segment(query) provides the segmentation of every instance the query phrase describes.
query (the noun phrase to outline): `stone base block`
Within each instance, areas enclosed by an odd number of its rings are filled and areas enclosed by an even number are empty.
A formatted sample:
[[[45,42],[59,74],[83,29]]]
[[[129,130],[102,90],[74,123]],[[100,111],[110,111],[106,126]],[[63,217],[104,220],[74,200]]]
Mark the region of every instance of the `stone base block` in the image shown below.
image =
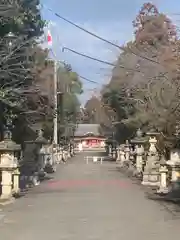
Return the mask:
[[[164,193],[162,194],[167,194],[169,191],[170,190],[166,187],[160,187],[157,191],[157,193],[161,194]]]
[[[159,173],[157,172],[148,172],[150,173],[144,172],[143,174],[143,178],[142,185],[153,186],[158,186],[160,185],[159,178]]]
[[[0,205],[5,206],[9,204],[10,204],[14,203],[15,199],[14,197],[11,197],[7,199],[8,198],[1,198],[0,196]]]

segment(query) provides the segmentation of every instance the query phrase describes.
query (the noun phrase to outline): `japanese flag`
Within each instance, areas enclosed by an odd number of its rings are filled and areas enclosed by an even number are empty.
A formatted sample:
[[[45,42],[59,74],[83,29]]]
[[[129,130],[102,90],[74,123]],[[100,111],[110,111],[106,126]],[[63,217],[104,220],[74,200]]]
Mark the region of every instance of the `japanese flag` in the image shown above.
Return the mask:
[[[48,29],[47,36],[47,41],[49,46],[52,46],[52,36],[49,30]]]

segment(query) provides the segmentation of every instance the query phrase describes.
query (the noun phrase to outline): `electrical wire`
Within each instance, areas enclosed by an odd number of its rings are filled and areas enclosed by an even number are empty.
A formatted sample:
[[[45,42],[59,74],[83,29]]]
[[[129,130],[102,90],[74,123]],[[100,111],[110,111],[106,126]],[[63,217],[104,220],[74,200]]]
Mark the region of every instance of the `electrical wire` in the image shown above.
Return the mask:
[[[86,58],[102,63],[113,67],[117,67],[125,69],[129,71],[141,72],[140,70],[136,69],[127,68],[122,65],[118,65],[111,63],[107,61],[106,61],[96,58],[90,56],[79,52],[67,47],[63,47],[62,49],[63,53],[65,50],[71,51],[71,52]]]
[[[62,50],[64,52],[66,50],[70,51],[76,54],[87,58],[95,61],[109,65],[115,67],[115,64],[105,61],[104,61],[100,59],[95,58],[85,54],[79,52],[67,47],[63,47]]]
[[[100,84],[98,82],[91,80],[78,74],[79,78],[83,79],[91,83],[98,84]],[[50,51],[55,58],[56,60],[57,61],[64,65],[67,64],[63,61],[61,61],[57,60],[56,55],[52,49],[50,49]]]
[[[42,6],[43,7],[52,13],[59,18],[70,24],[79,29],[96,38],[109,44],[119,49],[124,51],[124,48],[104,38],[99,36],[96,34],[82,27],[77,24],[74,23],[66,18],[65,18],[58,13],[54,12],[53,9],[52,9],[48,7],[43,4],[41,4]]]
[[[90,59],[94,61],[102,63],[108,65],[112,67],[117,67],[128,70],[129,71],[141,72],[140,70],[136,69],[128,68],[122,65],[119,65],[111,63],[107,61],[102,60],[79,52],[67,47],[62,47],[62,53],[65,50],[71,51],[71,52],[83,57]],[[47,7],[45,8],[47,9],[53,13],[57,16],[61,18],[71,24],[74,25],[74,26],[79,28],[89,34],[93,35],[93,36],[98,38],[99,39],[108,43],[116,47],[118,47],[123,50],[124,50],[123,48],[118,45],[115,44],[110,41],[107,40],[85,29],[70,21],[56,13],[51,9]],[[54,52],[53,55],[55,55]],[[43,4],[42,6],[44,6]]]
[[[98,84],[100,84],[98,82],[94,81],[80,75],[78,75],[80,78],[91,83]]]
[[[63,20],[73,26],[79,29],[96,38],[119,49],[120,50],[125,51],[125,48],[118,45],[109,40],[106,39],[88,30],[71,21],[66,18],[65,18],[58,13],[53,11],[54,10],[50,8],[45,6],[44,4],[41,4],[42,8],[43,7],[52,13],[57,17]],[[128,51],[132,53],[134,55],[141,58],[149,61],[153,63],[160,64],[159,62],[155,60],[145,56],[142,56],[142,55],[135,52],[130,48],[128,48]]]
[[[86,54],[81,53],[77,51],[67,47],[62,47],[62,51],[63,53],[66,49],[67,50],[73,53],[78,55],[92,60],[98,62],[108,65],[112,67],[117,67],[125,69],[129,71],[141,72],[139,70],[135,69],[128,68],[123,66],[124,65],[118,65],[111,63],[107,61],[102,60],[88,55]],[[57,61],[57,59],[56,55],[52,49],[50,49],[51,52],[55,58]],[[66,64],[62,61],[58,61],[61,62],[62,64]]]
[[[110,62],[95,58],[85,54],[79,52],[67,47],[63,47],[62,50],[63,53],[65,49],[66,50],[67,50],[71,52],[86,58],[102,63],[113,67],[119,67],[125,69],[129,71],[133,71],[140,72],[140,71],[136,69],[137,70],[133,69],[127,68],[121,65],[118,65],[111,63]],[[81,78],[87,81],[95,84],[99,84],[98,82],[94,81],[82,76],[78,75]],[[54,49],[50,49],[50,51],[57,61],[63,63],[61,64],[65,65],[65,62],[61,61],[58,61],[56,55],[53,50]]]

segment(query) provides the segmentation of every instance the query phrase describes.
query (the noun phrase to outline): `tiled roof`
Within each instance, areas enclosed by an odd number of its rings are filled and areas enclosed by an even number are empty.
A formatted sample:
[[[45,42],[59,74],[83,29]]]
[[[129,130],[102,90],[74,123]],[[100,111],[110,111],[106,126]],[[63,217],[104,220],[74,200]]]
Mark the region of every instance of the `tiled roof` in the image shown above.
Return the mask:
[[[92,134],[97,136],[100,135],[99,130],[100,125],[98,124],[79,124],[78,127],[75,132],[75,136],[83,136],[89,133],[93,133]]]

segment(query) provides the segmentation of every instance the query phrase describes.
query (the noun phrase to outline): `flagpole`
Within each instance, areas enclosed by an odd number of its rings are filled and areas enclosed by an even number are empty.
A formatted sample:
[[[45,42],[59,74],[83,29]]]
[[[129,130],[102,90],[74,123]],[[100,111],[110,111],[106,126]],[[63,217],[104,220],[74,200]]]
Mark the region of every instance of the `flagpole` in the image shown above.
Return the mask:
[[[58,104],[57,101],[57,60],[55,60],[54,63],[54,117],[53,122],[54,122],[53,126],[54,124],[53,140],[54,144],[56,144],[57,146],[58,142],[58,122],[57,107],[58,107],[57,104]]]
[[[54,107],[53,124],[54,125],[53,132],[53,142],[56,146],[58,143],[58,119],[57,110],[58,106],[56,105],[58,105],[57,100],[57,61],[55,58],[54,63],[54,85],[53,83],[54,87],[54,97],[53,95],[54,101]],[[52,46],[52,36],[50,32],[50,30],[48,30],[47,34],[47,38],[48,44],[51,48]],[[52,49],[51,50],[52,52]]]

